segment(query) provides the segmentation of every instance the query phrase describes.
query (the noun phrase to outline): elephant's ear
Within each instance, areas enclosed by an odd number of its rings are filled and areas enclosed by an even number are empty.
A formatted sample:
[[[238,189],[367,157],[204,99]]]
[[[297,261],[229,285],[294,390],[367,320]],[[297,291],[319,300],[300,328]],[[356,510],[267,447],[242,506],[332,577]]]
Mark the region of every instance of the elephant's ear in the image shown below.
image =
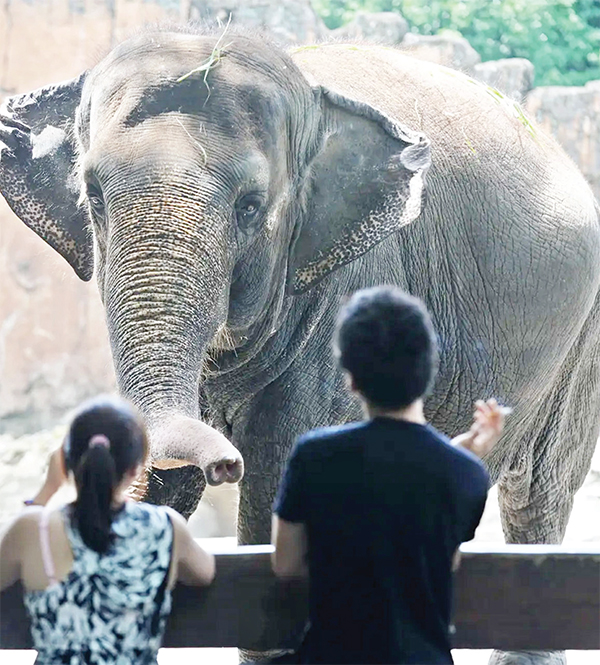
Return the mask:
[[[299,294],[309,289],[334,270],[358,258],[393,233],[419,216],[423,205],[424,177],[430,163],[430,142],[423,134],[408,129],[369,105],[348,99],[323,88],[314,90],[321,106],[320,145],[310,165],[302,224],[297,231],[290,256],[288,274],[288,292]]]
[[[65,258],[82,280],[88,281],[93,273],[93,245],[88,223],[87,211],[78,204],[79,187],[75,172],[76,152],[73,128],[85,74],[73,80],[8,98],[0,109],[0,191],[16,215],[30,228]]]

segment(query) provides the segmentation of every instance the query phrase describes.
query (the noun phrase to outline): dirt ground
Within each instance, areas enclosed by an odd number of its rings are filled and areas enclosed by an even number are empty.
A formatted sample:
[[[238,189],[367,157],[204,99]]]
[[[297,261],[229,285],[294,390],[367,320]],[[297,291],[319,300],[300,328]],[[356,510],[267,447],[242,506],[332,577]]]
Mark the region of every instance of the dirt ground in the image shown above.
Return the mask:
[[[23,499],[34,495],[42,479],[49,451],[59,444],[64,433],[63,426],[50,430],[19,438],[0,436],[0,528],[21,510]],[[600,550],[600,444],[593,459],[591,469],[582,488],[577,493],[571,518],[564,543],[575,547],[579,544],[596,544]],[[227,537],[222,544],[232,547],[235,543],[234,517],[237,506],[237,492],[231,485],[226,488],[210,488],[189,523],[198,538]],[[236,665],[238,661],[236,649],[176,650],[160,650],[159,665]],[[490,492],[483,519],[476,533],[476,542],[503,543],[496,491],[494,487]],[[455,650],[454,657],[456,665],[485,665],[492,651]],[[35,652],[3,652],[0,658],[3,665],[31,665],[35,658]],[[568,652],[568,665],[592,665],[600,662],[600,651]],[[57,503],[69,499],[72,491],[68,487],[55,499]]]

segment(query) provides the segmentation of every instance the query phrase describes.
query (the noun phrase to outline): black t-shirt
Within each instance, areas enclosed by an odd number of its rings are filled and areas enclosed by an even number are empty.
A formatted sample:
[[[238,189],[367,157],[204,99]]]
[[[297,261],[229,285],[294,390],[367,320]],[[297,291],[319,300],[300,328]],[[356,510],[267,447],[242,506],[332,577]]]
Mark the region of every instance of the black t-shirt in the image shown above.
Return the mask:
[[[451,445],[448,439],[431,426],[379,417],[371,421],[312,431],[298,440],[287,466],[274,509],[285,521],[306,523],[310,577],[310,627],[301,651],[303,663],[410,663],[424,665],[451,663],[449,629],[452,589],[452,557],[460,543],[472,539],[484,509],[488,486],[488,473],[476,457]]]

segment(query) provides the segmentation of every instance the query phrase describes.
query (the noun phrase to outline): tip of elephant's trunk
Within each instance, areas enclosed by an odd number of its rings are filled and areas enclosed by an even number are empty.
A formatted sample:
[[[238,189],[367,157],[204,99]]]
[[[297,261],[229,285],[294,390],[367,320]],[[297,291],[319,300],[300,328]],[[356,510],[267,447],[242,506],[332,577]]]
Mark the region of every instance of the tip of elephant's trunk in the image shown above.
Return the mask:
[[[240,455],[239,459],[225,459],[215,464],[210,465],[205,471],[207,483],[212,486],[217,486],[226,483],[234,484],[240,481],[244,472],[243,460]]]
[[[159,426],[150,428],[151,467],[164,470],[178,468],[191,465],[201,468],[208,484],[214,486],[226,483],[238,483],[244,474],[244,466],[242,456],[226,437],[215,429],[198,420],[180,415],[165,419]]]
[[[135,499],[157,504],[168,505],[189,518],[196,508],[207,484],[217,486],[226,483],[238,483],[244,474],[244,466],[241,454],[224,435],[201,421],[181,415],[173,415],[164,418],[157,424],[152,422],[149,428],[150,450],[150,458],[143,474],[130,488],[129,496]]]
[[[203,470],[208,484],[212,486],[217,486],[226,483],[236,483],[240,481],[243,476],[244,470],[243,459],[240,456],[236,458],[231,457],[222,459],[209,465]],[[188,459],[155,459],[152,463],[152,468],[163,470],[167,470],[181,468],[192,464]]]

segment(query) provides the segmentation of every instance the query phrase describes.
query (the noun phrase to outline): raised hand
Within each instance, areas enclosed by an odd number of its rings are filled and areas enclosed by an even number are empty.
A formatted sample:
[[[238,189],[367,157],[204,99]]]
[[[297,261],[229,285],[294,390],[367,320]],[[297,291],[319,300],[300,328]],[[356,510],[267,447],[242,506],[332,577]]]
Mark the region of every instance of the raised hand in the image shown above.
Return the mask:
[[[459,446],[464,448],[481,458],[485,457],[497,443],[501,436],[504,427],[505,417],[511,410],[498,404],[493,398],[486,401],[478,400],[475,404],[474,421],[469,431],[456,437],[452,441],[453,445]]]
[[[63,444],[51,454],[44,484],[38,493],[33,499],[31,503],[35,505],[46,505],[52,497],[63,485],[67,480],[67,473],[65,465]]]

